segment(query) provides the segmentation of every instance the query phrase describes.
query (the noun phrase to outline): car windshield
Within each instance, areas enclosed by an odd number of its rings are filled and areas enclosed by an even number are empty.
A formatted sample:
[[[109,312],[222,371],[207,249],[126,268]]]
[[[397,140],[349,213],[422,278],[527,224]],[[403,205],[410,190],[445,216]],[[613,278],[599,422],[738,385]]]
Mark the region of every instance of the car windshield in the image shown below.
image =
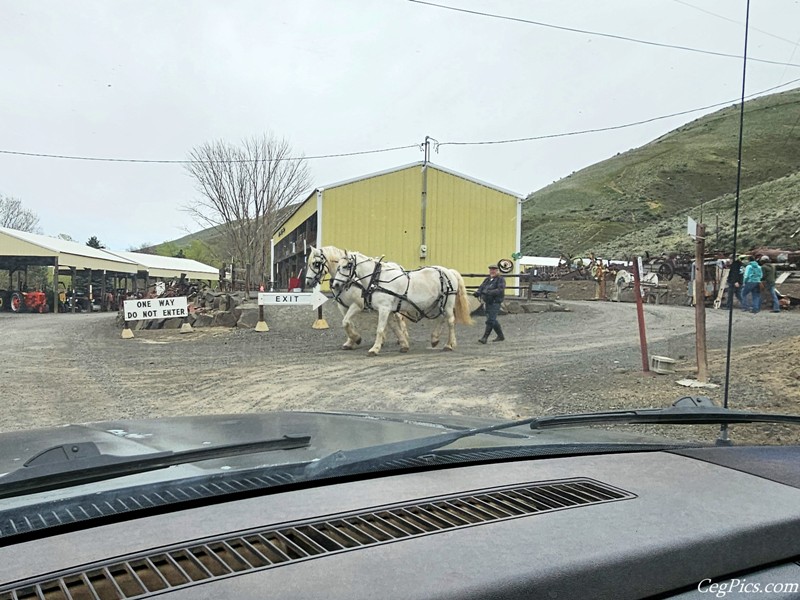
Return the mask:
[[[3,137],[0,146],[0,504],[12,509],[127,488],[256,473],[264,486],[513,456],[559,456],[721,445],[787,446],[799,443],[800,389],[800,229],[800,63],[798,2],[609,2],[392,1],[212,2],[2,2]],[[550,417],[602,413],[569,421]]]

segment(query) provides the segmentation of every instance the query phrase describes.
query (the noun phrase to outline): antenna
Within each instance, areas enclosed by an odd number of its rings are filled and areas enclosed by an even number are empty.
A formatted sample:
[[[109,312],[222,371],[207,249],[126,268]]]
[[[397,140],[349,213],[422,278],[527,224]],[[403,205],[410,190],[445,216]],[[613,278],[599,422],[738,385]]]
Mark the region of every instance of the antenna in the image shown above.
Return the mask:
[[[737,250],[739,215],[742,163],[744,112],[748,40],[750,7],[750,0],[747,0],[745,26],[741,93],[738,148],[737,171],[733,233],[733,246],[732,251],[734,259],[737,254]],[[728,325],[725,378],[723,408],[728,408],[729,400],[731,353],[733,322],[733,305],[732,298],[728,298]],[[727,425],[723,424],[720,430],[720,435],[716,443],[723,445],[729,444]]]

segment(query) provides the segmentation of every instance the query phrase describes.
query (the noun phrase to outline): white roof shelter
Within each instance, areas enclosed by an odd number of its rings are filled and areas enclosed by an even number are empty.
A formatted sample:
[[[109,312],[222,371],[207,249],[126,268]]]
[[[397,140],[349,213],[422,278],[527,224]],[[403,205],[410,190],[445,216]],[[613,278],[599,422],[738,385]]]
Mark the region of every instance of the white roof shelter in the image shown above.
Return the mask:
[[[114,255],[104,250],[96,249],[81,243],[0,227],[0,268],[17,269],[27,265],[46,266],[55,266],[80,269],[102,270],[119,273],[134,274],[139,270],[139,266],[130,260]]]
[[[0,269],[16,270],[28,266],[57,266],[61,269],[65,268],[86,269],[132,275],[145,270],[151,278],[178,278],[183,275],[190,279],[207,280],[216,280],[219,276],[218,269],[191,259],[174,258],[133,252],[113,251],[95,248],[76,242],[0,227]]]
[[[526,266],[557,267],[561,259],[557,257],[544,257],[524,256],[519,259],[518,264],[522,267]]]
[[[217,280],[219,276],[219,270],[211,266],[189,259],[169,257],[134,252],[112,251],[106,251],[110,254],[135,263],[140,266],[140,270],[147,270],[150,277],[167,278],[179,278],[183,273],[188,279],[209,280]]]

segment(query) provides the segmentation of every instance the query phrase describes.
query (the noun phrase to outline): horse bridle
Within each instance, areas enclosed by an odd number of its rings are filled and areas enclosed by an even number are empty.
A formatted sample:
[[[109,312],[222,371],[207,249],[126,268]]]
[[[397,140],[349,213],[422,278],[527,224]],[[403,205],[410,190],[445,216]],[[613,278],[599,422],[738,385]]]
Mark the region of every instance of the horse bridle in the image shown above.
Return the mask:
[[[306,262],[306,272],[308,272],[309,266],[314,274],[312,287],[315,287],[321,284],[321,281],[328,269],[328,263],[323,250],[319,248],[317,250],[318,254],[311,263]]]
[[[357,276],[357,271],[358,263],[356,254],[347,254],[347,260],[346,267],[348,271],[347,277],[340,289],[335,295],[336,300],[339,301],[339,296],[344,292],[354,286],[361,290],[365,306],[370,307],[369,299],[372,291],[377,285],[379,281],[381,269],[381,260],[375,261],[375,267],[371,274],[360,277]],[[369,279],[366,285],[361,281]],[[332,275],[332,280],[337,276]],[[340,269],[337,268],[337,274]]]

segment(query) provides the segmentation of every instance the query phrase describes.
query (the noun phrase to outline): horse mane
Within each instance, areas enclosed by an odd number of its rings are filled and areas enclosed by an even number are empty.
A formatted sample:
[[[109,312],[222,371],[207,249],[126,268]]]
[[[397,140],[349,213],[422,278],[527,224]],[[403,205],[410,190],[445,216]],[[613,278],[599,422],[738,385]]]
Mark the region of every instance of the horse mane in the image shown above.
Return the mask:
[[[327,263],[328,271],[331,275],[336,271],[336,267],[340,259],[345,258],[348,252],[335,246],[323,246],[316,249],[324,256]]]
[[[346,250],[339,248],[335,246],[325,246],[318,248],[325,256],[329,261],[333,259],[336,263],[347,254]]]

